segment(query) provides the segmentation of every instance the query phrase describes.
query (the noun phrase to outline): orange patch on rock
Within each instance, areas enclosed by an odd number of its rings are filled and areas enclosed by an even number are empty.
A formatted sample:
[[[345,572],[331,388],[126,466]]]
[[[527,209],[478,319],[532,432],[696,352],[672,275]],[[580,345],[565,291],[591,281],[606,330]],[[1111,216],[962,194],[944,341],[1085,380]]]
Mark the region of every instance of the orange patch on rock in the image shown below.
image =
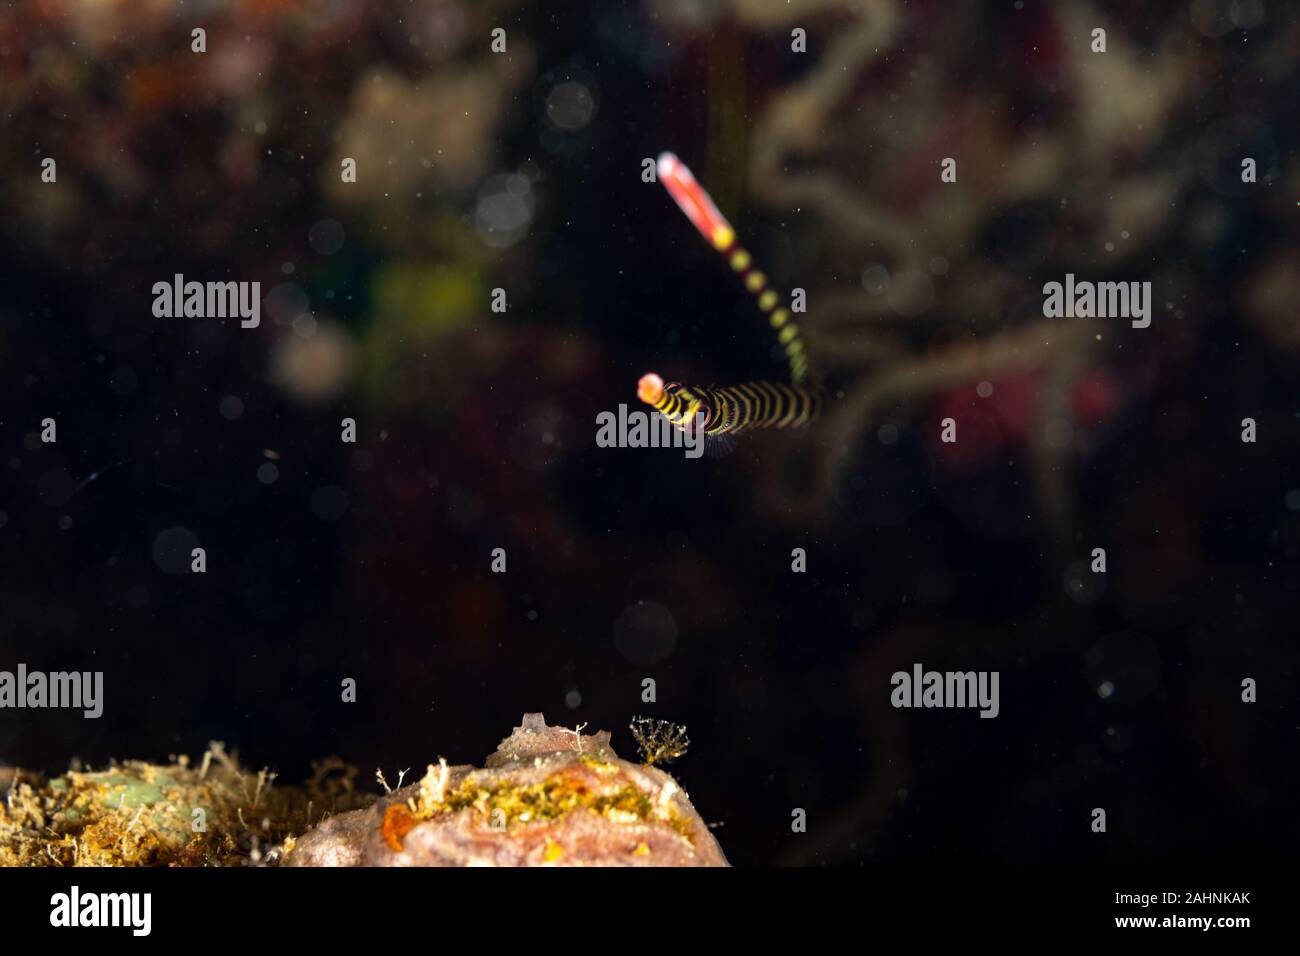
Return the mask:
[[[381,834],[388,845],[394,852],[403,852],[403,847],[402,841],[405,836],[415,825],[417,821],[404,804],[397,803],[391,806],[386,810],[381,827]]]

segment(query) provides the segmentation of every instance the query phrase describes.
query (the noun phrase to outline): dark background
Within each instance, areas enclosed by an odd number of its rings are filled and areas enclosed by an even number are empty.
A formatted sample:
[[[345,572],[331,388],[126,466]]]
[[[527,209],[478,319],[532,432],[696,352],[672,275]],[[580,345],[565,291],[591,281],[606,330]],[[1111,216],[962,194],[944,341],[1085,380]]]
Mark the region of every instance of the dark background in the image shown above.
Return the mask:
[[[104,716],[0,711],[0,761],[44,770],[200,751],[215,738],[293,781],[330,753],[389,777],[437,759],[478,763],[526,712],[613,731],[619,754],[633,754],[627,721],[641,712],[687,724],[693,747],[673,769],[735,863],[1284,860],[1295,854],[1300,404],[1295,80],[1300,24],[1281,4],[729,3],[69,3],[20,4],[0,12],[0,668],[104,670]],[[781,290],[808,289],[808,337],[841,402],[807,434],[748,435],[726,459],[594,447],[596,413],[630,402],[643,371],[703,384],[784,374],[770,334],[736,283],[640,164],[666,148],[691,165]],[[1077,277],[1154,282],[1152,328],[1099,317],[1065,349],[964,370],[952,357],[1066,324],[1041,318],[1042,283]],[[889,676],[913,665],[1001,671],[1001,715],[891,709]],[[153,282],[186,279],[261,281],[263,323],[152,317]],[[902,367],[908,384],[860,411],[852,400]],[[183,574],[193,545],[207,549],[207,574]],[[939,444],[938,421],[958,419],[958,445]],[[358,183],[338,182],[342,156],[358,157]],[[1107,548],[1108,574],[1086,571],[1091,548]],[[942,157],[958,158],[958,183],[939,183]],[[791,548],[807,548],[809,572],[790,573]],[[1241,157],[1257,159],[1258,183],[1240,183]],[[189,52],[192,27],[207,28],[207,54]],[[494,26],[507,29],[508,54],[488,51]],[[1093,26],[1107,28],[1108,52],[1088,51]],[[357,419],[358,443],[339,442],[342,417]],[[1107,808],[1108,833],[1090,832],[1091,808]],[[39,182],[43,157],[58,160],[58,183]],[[39,443],[44,417],[57,419],[58,444]],[[508,574],[489,573],[494,547],[508,551]],[[1259,681],[1259,703],[1240,701],[1243,677]],[[808,810],[808,833],[789,832],[793,808]],[[790,52],[792,28],[808,30],[808,53]],[[1240,441],[1242,418],[1258,421],[1258,443]],[[340,703],[345,677],[358,680],[358,703]],[[508,313],[488,309],[494,287],[507,290]],[[658,702],[641,703],[643,678],[657,680]],[[884,215],[897,229],[856,228]]]

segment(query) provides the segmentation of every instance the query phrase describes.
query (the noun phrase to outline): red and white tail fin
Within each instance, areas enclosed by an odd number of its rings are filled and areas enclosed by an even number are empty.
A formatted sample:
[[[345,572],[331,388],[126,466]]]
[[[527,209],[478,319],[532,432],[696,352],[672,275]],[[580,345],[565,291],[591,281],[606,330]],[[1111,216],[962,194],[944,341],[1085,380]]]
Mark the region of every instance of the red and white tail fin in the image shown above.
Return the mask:
[[[658,179],[701,234],[720,252],[725,252],[734,243],[735,231],[717,208],[707,192],[697,181],[689,169],[672,152],[664,152],[658,157],[656,170]]]

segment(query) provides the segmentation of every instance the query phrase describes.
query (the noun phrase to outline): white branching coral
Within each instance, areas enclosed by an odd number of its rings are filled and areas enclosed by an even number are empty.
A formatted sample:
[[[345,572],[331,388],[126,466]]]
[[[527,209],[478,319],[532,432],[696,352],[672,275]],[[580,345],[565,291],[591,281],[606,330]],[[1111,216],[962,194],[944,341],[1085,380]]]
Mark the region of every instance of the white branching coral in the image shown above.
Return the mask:
[[[450,773],[450,769],[445,758],[440,757],[437,767],[429,763],[425,776],[421,779],[418,803],[414,809],[418,814],[425,815],[431,814],[444,804]]]

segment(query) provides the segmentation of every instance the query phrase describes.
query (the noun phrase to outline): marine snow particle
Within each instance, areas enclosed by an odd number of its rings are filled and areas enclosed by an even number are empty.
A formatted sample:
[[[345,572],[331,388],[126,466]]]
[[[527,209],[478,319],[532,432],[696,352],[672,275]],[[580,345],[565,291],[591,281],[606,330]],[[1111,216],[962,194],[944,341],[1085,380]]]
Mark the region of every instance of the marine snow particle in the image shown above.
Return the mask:
[[[133,368],[126,366],[120,366],[111,373],[109,379],[109,386],[118,396],[125,396],[135,391],[138,383],[138,377]]]
[[[234,421],[241,417],[244,411],[244,403],[238,396],[232,395],[227,395],[220,400],[219,407],[219,411],[223,418],[229,421]]]
[[[595,110],[595,99],[588,87],[577,81],[570,80],[559,84],[552,89],[546,99],[546,119],[560,129],[569,132],[578,130],[588,125],[592,120]]]
[[[310,505],[313,514],[322,521],[335,522],[345,514],[349,506],[348,494],[341,488],[335,485],[324,485],[313,494]]]
[[[192,550],[200,544],[196,534],[186,527],[174,526],[158,533],[153,542],[152,551],[154,563],[165,573],[175,575],[189,574]]]
[[[318,221],[311,226],[308,235],[308,241],[313,250],[321,255],[332,255],[340,251],[345,243],[345,232],[343,226],[335,219],[324,219]]]
[[[624,609],[614,623],[614,643],[620,654],[633,664],[655,664],[667,657],[673,650],[677,636],[677,627],[674,617],[666,607],[653,601],[639,601]]]

